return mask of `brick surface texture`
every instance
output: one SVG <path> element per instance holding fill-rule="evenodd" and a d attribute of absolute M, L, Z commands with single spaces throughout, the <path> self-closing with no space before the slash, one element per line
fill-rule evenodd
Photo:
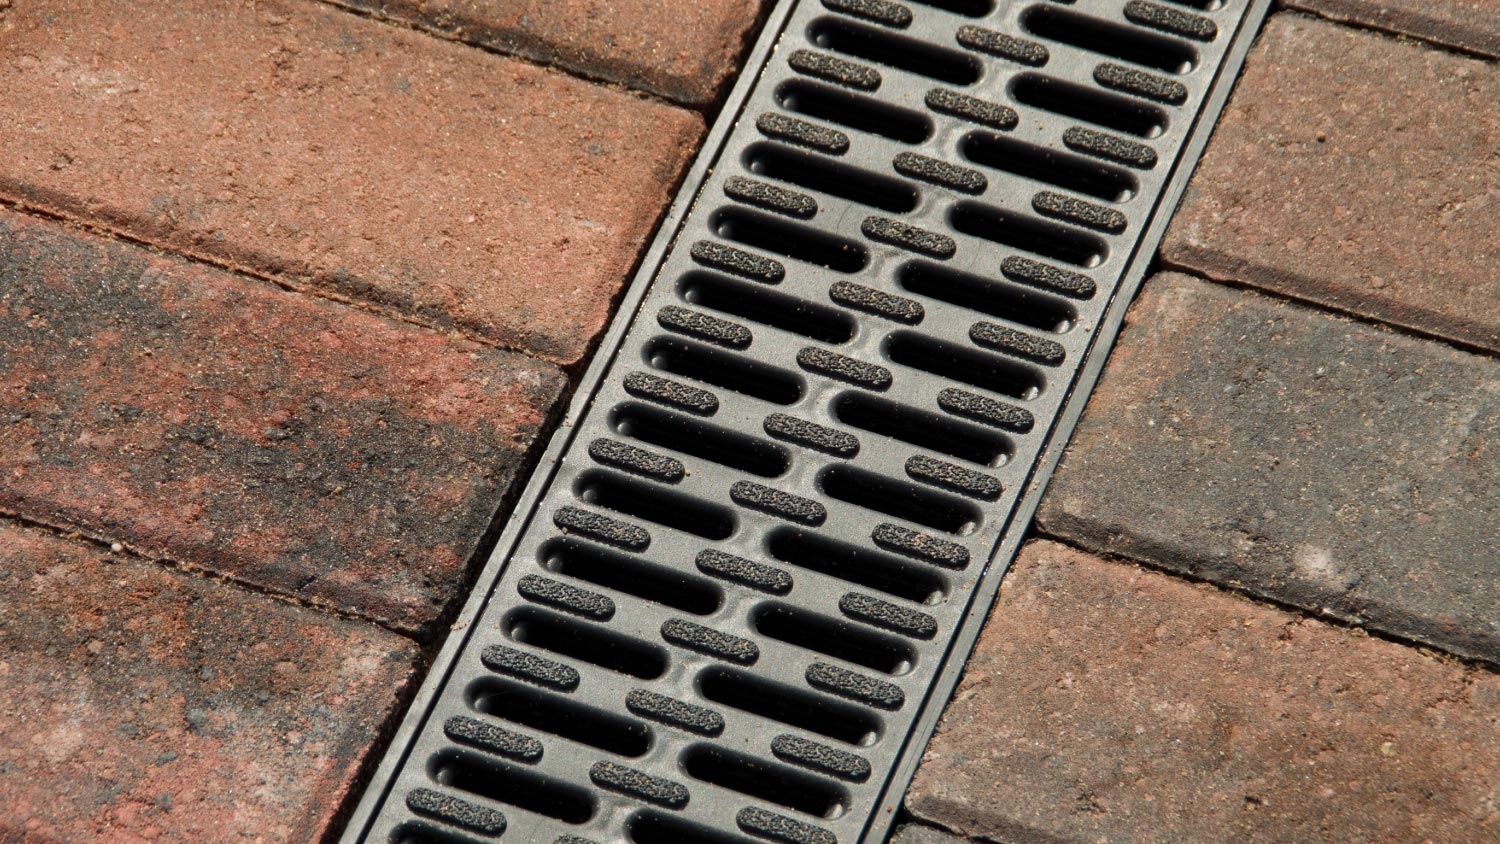
<path fill-rule="evenodd" d="M 567 364 L 579 360 L 600 328 L 703 128 L 696 114 L 317 3 L 290 0 L 100 3 L 89 0 L 31 0 L 13 5 L 0 20 L 0 67 L 5 69 L 5 95 L 0 98 L 0 198 L 120 231 L 139 239 L 402 313 Z"/>
<path fill-rule="evenodd" d="M 1014 844 L 1187 842 L 1401 844 L 1479 844 L 1500 839 L 1500 813 L 1495 788 L 1500 772 L 1500 677 L 1436 660 L 1421 653 L 1150 572 L 1044 542 L 1030 545 L 1009 574 L 965 677 L 917 776 L 907 805 L 915 814 L 964 834 Z"/>
<path fill-rule="evenodd" d="M 332 0 L 340 4 L 429 27 L 450 36 L 607 80 L 699 107 L 713 101 L 734 69 L 758 18 L 761 3 L 754 0 L 532 0 Z"/>
<path fill-rule="evenodd" d="M 1283 0 L 1286 6 L 1312 12 L 1336 21 L 1373 27 L 1426 39 L 1445 45 L 1494 57 L 1500 57 L 1500 0 Z"/>
<path fill-rule="evenodd" d="M 1041 507 L 1042 529 L 1082 545 L 1247 589 L 1316 612 L 1326 610 L 1359 623 L 1500 663 L 1500 558 L 1493 552 L 1500 529 L 1500 363 L 1269 298 L 1166 274 L 1150 280 Z"/>
<path fill-rule="evenodd" d="M 352 786 L 361 759 L 396 705 L 416 659 L 416 647 L 392 632 L 291 605 L 221 583 L 110 555 L 98 547 L 56 538 L 0 521 L 0 743 L 0 841 L 45 844 L 136 842 L 314 842 L 329 825 Z"/>
<path fill-rule="evenodd" d="M 417 631 L 458 594 L 467 564 L 563 384 L 559 372 L 545 364 L 126 245 L 75 233 L 55 223 L 0 211 L 0 437 L 0 510 L 123 543 L 132 549 Z"/>
<path fill-rule="evenodd" d="M 1423 46 L 1298 15 L 1277 15 L 1267 24 L 1168 234 L 1163 253 L 1169 262 L 1221 279 L 1235 280 L 1493 350 L 1500 350 L 1500 232 L 1500 157 L 1494 154 L 1500 134 L 1500 67 Z"/>

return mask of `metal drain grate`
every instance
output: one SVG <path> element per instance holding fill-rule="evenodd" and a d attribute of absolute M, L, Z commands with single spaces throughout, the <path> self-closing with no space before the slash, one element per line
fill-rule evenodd
<path fill-rule="evenodd" d="M 827 844 L 880 841 L 1051 469 L 1106 350 L 1266 6 L 1265 0 L 1013 2 L 986 0 L 803 0 L 778 6 L 743 78 L 642 270 L 565 426 L 498 546 L 486 574 L 350 824 L 345 840 L 415 844 L 480 841 L 664 844 Z"/>

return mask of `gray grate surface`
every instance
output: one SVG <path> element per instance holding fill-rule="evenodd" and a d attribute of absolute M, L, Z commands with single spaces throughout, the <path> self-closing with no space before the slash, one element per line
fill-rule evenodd
<path fill-rule="evenodd" d="M 1244 0 L 1045 2 L 808 0 L 778 6 L 743 78 L 645 264 L 563 430 L 531 485 L 469 605 L 350 825 L 346 841 L 715 844 L 762 841 L 809 844 L 879 840 L 1021 535 L 1057 449 L 1111 339 L 1266 4 Z"/>

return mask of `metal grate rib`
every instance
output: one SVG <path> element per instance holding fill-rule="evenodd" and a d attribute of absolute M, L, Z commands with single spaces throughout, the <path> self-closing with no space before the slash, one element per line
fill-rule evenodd
<path fill-rule="evenodd" d="M 880 840 L 1097 369 L 1266 5 L 1265 0 L 1051 2 L 803 0 L 778 6 L 743 78 L 652 251 L 572 411 L 347 831 L 346 842 L 849 843 Z"/>

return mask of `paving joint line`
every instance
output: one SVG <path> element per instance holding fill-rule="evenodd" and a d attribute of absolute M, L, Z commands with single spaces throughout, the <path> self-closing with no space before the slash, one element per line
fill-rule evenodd
<path fill-rule="evenodd" d="M 1468 673 L 1475 672 L 1500 675 L 1500 662 L 1456 654 L 1430 643 L 1363 625 L 1353 618 L 1333 611 L 1317 611 L 1258 593 L 1243 584 L 1218 581 L 1202 575 L 1162 566 L 1147 558 L 1134 557 L 1118 551 L 1091 547 L 1065 534 L 1050 532 L 1039 525 L 1027 541 L 1044 540 L 1119 565 L 1132 566 L 1182 582 L 1210 587 L 1217 592 L 1257 605 L 1276 610 L 1304 620 L 1320 622 L 1356 634 L 1407 648 L 1444 663 L 1460 666 Z"/>
<path fill-rule="evenodd" d="M 1400 324 L 1335 306 L 1324 301 L 1300 297 L 1284 291 L 1265 288 L 1251 282 L 1206 270 L 1199 266 L 1168 260 L 1164 255 L 1158 255 L 1157 272 L 1169 272 L 1193 278 L 1220 287 L 1249 293 L 1291 305 L 1303 310 L 1334 316 L 1395 335 L 1446 347 L 1461 353 L 1486 359 L 1500 359 L 1500 350 L 1469 343 L 1419 328 Z"/>
<path fill-rule="evenodd" d="M 1382 26 L 1372 22 L 1340 19 L 1316 10 L 1286 5 L 1285 0 L 1276 0 L 1276 13 L 1296 15 L 1325 22 L 1339 27 L 1373 33 L 1397 41 L 1491 64 L 1500 64 L 1500 56 L 1473 49 L 1447 43 L 1433 37 Z"/>

